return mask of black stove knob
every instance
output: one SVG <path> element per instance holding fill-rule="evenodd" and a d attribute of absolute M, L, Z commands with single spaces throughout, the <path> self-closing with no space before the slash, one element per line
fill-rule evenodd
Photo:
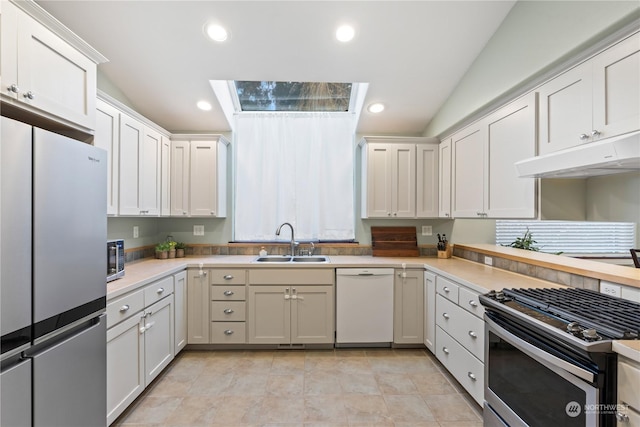
<path fill-rule="evenodd" d="M 599 338 L 599 337 L 596 330 L 594 329 L 586 329 L 582 331 L 582 333 L 583 337 L 588 340 L 595 340 Z"/>
<path fill-rule="evenodd" d="M 501 292 L 496 292 L 495 297 L 496 300 L 499 301 L 504 301 L 506 298 L 503 292 L 499 291 Z"/>
<path fill-rule="evenodd" d="M 578 322 L 571 322 L 566 325 L 567 332 L 574 334 L 580 332 L 582 328 L 581 327 Z"/>

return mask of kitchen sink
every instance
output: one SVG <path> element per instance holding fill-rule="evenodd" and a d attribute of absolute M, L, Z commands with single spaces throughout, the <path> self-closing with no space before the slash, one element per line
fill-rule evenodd
<path fill-rule="evenodd" d="M 294 256 L 296 257 L 275 255 L 273 256 L 263 256 L 256 258 L 254 262 L 265 263 L 288 263 L 292 262 L 299 263 L 326 263 L 330 260 L 325 256 Z"/>

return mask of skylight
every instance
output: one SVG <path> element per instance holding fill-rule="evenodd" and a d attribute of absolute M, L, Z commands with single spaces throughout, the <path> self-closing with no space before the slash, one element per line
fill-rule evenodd
<path fill-rule="evenodd" d="M 289 112 L 293 111 L 308 112 L 348 112 L 350 108 L 353 89 L 352 83 L 312 82 L 249 81 L 233 81 L 239 109 L 238 110 L 243 112 L 272 111 Z"/>

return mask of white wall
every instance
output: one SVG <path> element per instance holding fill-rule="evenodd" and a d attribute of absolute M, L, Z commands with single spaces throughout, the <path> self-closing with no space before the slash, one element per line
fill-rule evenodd
<path fill-rule="evenodd" d="M 461 120 L 484 107 L 496 98 L 527 82 L 533 80 L 587 47 L 640 16 L 640 1 L 518 1 L 511 10 L 502 24 L 425 130 L 424 136 L 437 136 L 449 131 Z"/>

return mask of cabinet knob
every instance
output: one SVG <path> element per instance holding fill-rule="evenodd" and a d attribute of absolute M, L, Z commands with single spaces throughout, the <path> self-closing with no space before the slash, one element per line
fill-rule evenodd
<path fill-rule="evenodd" d="M 469 330 L 468 335 L 471 337 L 475 339 L 477 339 L 478 336 L 477 335 L 474 331 L 470 331 Z"/>
<path fill-rule="evenodd" d="M 629 423 L 629 419 L 628 415 L 618 411 L 616 411 L 615 415 L 618 422 L 620 422 Z"/>
<path fill-rule="evenodd" d="M 386 214 L 389 216 L 391 216 L 391 213 L 389 212 Z"/>
<path fill-rule="evenodd" d="M 183 211 L 183 215 L 187 215 L 187 212 L 185 211 Z"/>
<path fill-rule="evenodd" d="M 35 99 L 35 96 L 33 92 L 31 91 L 29 91 L 25 93 L 24 92 L 23 96 L 28 99 L 32 100 Z"/>
<path fill-rule="evenodd" d="M 445 213 L 445 217 L 449 217 L 451 215 L 449 213 Z"/>
<path fill-rule="evenodd" d="M 592 137 L 596 137 L 600 136 L 601 133 L 597 130 L 595 129 L 591 131 L 591 135 Z"/>
<path fill-rule="evenodd" d="M 16 84 L 12 84 L 7 88 L 10 92 L 17 93 L 19 92 L 19 88 Z"/>
<path fill-rule="evenodd" d="M 445 293 L 449 293 L 450 291 L 450 289 L 449 288 L 445 286 L 444 288 L 443 286 L 443 290 Z"/>
<path fill-rule="evenodd" d="M 443 313 L 442 316 L 443 318 L 448 319 L 451 317 L 447 314 L 449 313 Z"/>
<path fill-rule="evenodd" d="M 448 348 L 447 347 L 443 347 L 442 350 L 445 354 L 449 354 L 450 352 Z"/>
<path fill-rule="evenodd" d="M 130 306 L 128 305 L 124 305 L 118 310 L 121 312 L 125 312 L 129 310 L 130 308 Z"/>
<path fill-rule="evenodd" d="M 214 216 L 216 214 L 214 213 L 216 212 L 212 211 L 211 210 L 210 215 Z"/>
<path fill-rule="evenodd" d="M 583 133 L 584 134 L 580 134 L 579 137 L 580 140 L 584 141 L 590 138 L 589 137 L 587 134 Z"/>
<path fill-rule="evenodd" d="M 232 275 L 226 275 L 222 277 L 224 278 L 222 279 L 227 280 L 231 280 L 235 277 Z"/>
<path fill-rule="evenodd" d="M 164 292 L 164 288 L 159 288 L 157 291 L 158 294 L 162 294 Z"/>
<path fill-rule="evenodd" d="M 227 335 L 231 335 L 235 332 L 232 330 L 228 329 L 224 331 L 224 334 Z"/>
<path fill-rule="evenodd" d="M 469 303 L 469 305 L 473 307 L 477 307 L 478 305 L 476 301 L 472 300 L 470 300 Z"/>
<path fill-rule="evenodd" d="M 230 296 L 234 295 L 234 292 L 230 290 L 226 290 L 228 291 L 224 291 L 224 295 L 226 296 Z"/>
<path fill-rule="evenodd" d="M 224 312 L 226 314 L 230 314 L 234 313 L 234 310 L 232 309 L 225 309 Z"/>
<path fill-rule="evenodd" d="M 468 376 L 471 380 L 475 381 L 477 380 L 476 376 L 471 372 L 468 372 Z"/>

